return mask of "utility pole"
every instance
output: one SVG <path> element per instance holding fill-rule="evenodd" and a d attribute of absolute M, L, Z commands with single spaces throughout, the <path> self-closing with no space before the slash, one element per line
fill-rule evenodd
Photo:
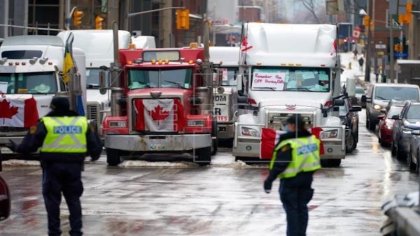
<path fill-rule="evenodd" d="M 393 35 L 393 31 L 394 21 L 392 17 L 391 11 L 390 7 L 388 10 L 389 20 L 390 18 L 389 27 L 389 41 L 390 53 L 389 58 L 390 56 L 389 69 L 389 74 L 391 83 L 394 83 L 394 76 L 395 78 L 394 71 L 394 50 Z M 391 2 L 392 0 L 389 1 L 389 6 L 391 6 Z"/>
<path fill-rule="evenodd" d="M 373 20 L 375 19 L 370 19 L 367 29 L 368 30 L 367 39 L 367 43 L 366 47 L 367 47 L 366 53 L 365 72 L 365 82 L 370 82 L 370 76 L 371 70 L 370 72 L 371 62 L 370 58 L 371 56 L 371 40 L 372 36 L 371 27 L 371 22 L 375 21 Z M 368 0 L 367 2 L 368 16 L 371 16 L 372 3 L 371 1 L 373 0 Z"/>

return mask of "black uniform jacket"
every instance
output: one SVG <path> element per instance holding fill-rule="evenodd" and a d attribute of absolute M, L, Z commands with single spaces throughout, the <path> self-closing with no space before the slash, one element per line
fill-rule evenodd
<path fill-rule="evenodd" d="M 278 176 L 280 174 L 284 171 L 285 171 L 288 165 L 292 160 L 292 150 L 289 146 L 285 146 L 287 147 L 283 148 L 277 152 L 277 158 L 275 163 L 267 178 L 267 181 L 273 182 Z M 276 145 L 276 146 L 282 142 L 289 139 L 293 139 L 297 138 L 308 137 L 312 135 L 311 133 L 305 130 L 304 131 L 294 132 L 288 132 L 280 136 L 279 141 Z"/>
<path fill-rule="evenodd" d="M 83 162 L 86 155 L 90 155 L 94 161 L 99 158 L 102 150 L 102 146 L 101 141 L 98 135 L 94 129 L 88 127 L 86 135 L 87 143 L 87 154 L 75 153 L 53 153 L 41 152 L 40 157 L 42 162 Z M 42 121 L 39 121 L 36 127 L 31 127 L 28 133 L 24 138 L 21 144 L 16 148 L 16 152 L 26 154 L 32 153 L 37 151 L 42 145 L 47 134 L 47 130 L 45 126 Z M 49 117 L 78 116 L 77 112 L 71 111 L 52 111 L 45 116 Z"/>

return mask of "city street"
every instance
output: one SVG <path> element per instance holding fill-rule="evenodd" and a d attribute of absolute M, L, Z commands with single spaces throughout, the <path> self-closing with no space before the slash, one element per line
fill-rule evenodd
<path fill-rule="evenodd" d="M 285 214 L 280 202 L 277 190 L 278 180 L 271 194 L 264 194 L 262 183 L 267 173 L 265 165 L 247 165 L 242 162 L 235 162 L 228 149 L 222 149 L 209 167 L 200 167 L 190 162 L 166 162 L 126 161 L 120 167 L 114 168 L 107 167 L 104 155 L 97 163 L 86 163 L 84 177 L 85 192 L 82 198 L 84 233 L 88 235 L 285 235 Z M 382 222 L 385 218 L 380 210 L 381 204 L 396 193 L 405 193 L 418 190 L 418 176 L 410 173 L 405 165 L 401 164 L 392 157 L 389 149 L 383 149 L 378 143 L 376 136 L 365 129 L 365 115 L 363 110 L 360 114 L 360 132 L 358 148 L 353 154 L 347 156 L 340 168 L 325 168 L 316 173 L 314 184 L 315 195 L 310 204 L 310 220 L 307 235 L 380 235 L 379 230 Z M 12 194 L 12 214 L 8 220 L 0 223 L 0 235 L 47 235 L 47 219 L 41 193 L 41 169 L 36 162 L 11 161 L 4 162 L 4 168 L 1 174 L 9 184 Z M 64 232 L 69 230 L 67 206 L 62 203 L 62 228 Z"/>

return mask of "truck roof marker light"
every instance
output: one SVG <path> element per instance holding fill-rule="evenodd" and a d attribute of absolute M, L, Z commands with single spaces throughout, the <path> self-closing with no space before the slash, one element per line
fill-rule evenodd
<path fill-rule="evenodd" d="M 139 64 L 143 63 L 143 58 L 139 58 L 135 59 L 134 63 Z"/>
<path fill-rule="evenodd" d="M 151 64 L 155 65 L 156 64 L 156 60 L 154 59 L 152 59 L 151 62 Z"/>
<path fill-rule="evenodd" d="M 194 61 L 193 60 L 189 60 L 188 64 L 189 63 L 190 64 L 194 64 Z"/>
<path fill-rule="evenodd" d="M 127 62 L 128 65 L 132 65 L 134 63 L 130 60 L 128 61 Z"/>
<path fill-rule="evenodd" d="M 281 66 L 288 66 L 284 63 L 282 63 Z"/>
<path fill-rule="evenodd" d="M 1 58 L 0 61 L 0 65 L 2 65 L 6 63 L 7 59 L 8 58 Z"/>
<path fill-rule="evenodd" d="M 22 62 L 22 65 L 25 66 L 26 64 L 26 62 Z"/>
<path fill-rule="evenodd" d="M 165 61 L 165 64 L 169 64 L 169 60 L 167 58 Z"/>
<path fill-rule="evenodd" d="M 128 49 L 136 49 L 136 45 L 132 43 L 131 42 L 128 46 Z"/>
<path fill-rule="evenodd" d="M 198 43 L 196 42 L 191 42 L 189 46 L 191 49 L 195 49 L 198 48 Z"/>
<path fill-rule="evenodd" d="M 47 57 L 43 57 L 45 58 L 41 58 L 39 61 L 41 65 L 42 63 L 42 65 L 46 63 L 48 59 Z"/>
<path fill-rule="evenodd" d="M 162 65 L 163 64 L 163 60 L 161 58 L 158 62 L 159 65 Z"/>
<path fill-rule="evenodd" d="M 35 64 L 38 59 L 37 57 L 33 57 L 33 58 L 29 60 L 29 63 L 33 65 Z"/>
<path fill-rule="evenodd" d="M 324 64 L 319 65 L 322 67 L 323 67 L 327 66 Z"/>
<path fill-rule="evenodd" d="M 48 65 L 53 65 L 53 63 L 52 62 L 48 62 Z"/>
<path fill-rule="evenodd" d="M 181 65 L 184 61 L 185 63 L 185 58 L 181 57 L 180 60 Z"/>
<path fill-rule="evenodd" d="M 13 66 L 13 62 L 9 62 L 9 66 Z"/>
<path fill-rule="evenodd" d="M 17 66 L 21 64 L 19 62 L 15 62 L 15 66 L 16 64 Z"/>
<path fill-rule="evenodd" d="M 259 62 L 255 64 L 258 66 L 261 66 L 263 64 Z"/>

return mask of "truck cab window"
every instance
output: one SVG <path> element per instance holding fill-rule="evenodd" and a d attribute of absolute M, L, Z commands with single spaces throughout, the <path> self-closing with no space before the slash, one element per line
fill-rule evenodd
<path fill-rule="evenodd" d="M 191 88 L 192 69 L 171 69 L 169 70 L 130 70 L 128 78 L 129 83 L 128 85 L 129 89 L 150 88 L 159 88 L 157 87 L 166 88 Z"/>

